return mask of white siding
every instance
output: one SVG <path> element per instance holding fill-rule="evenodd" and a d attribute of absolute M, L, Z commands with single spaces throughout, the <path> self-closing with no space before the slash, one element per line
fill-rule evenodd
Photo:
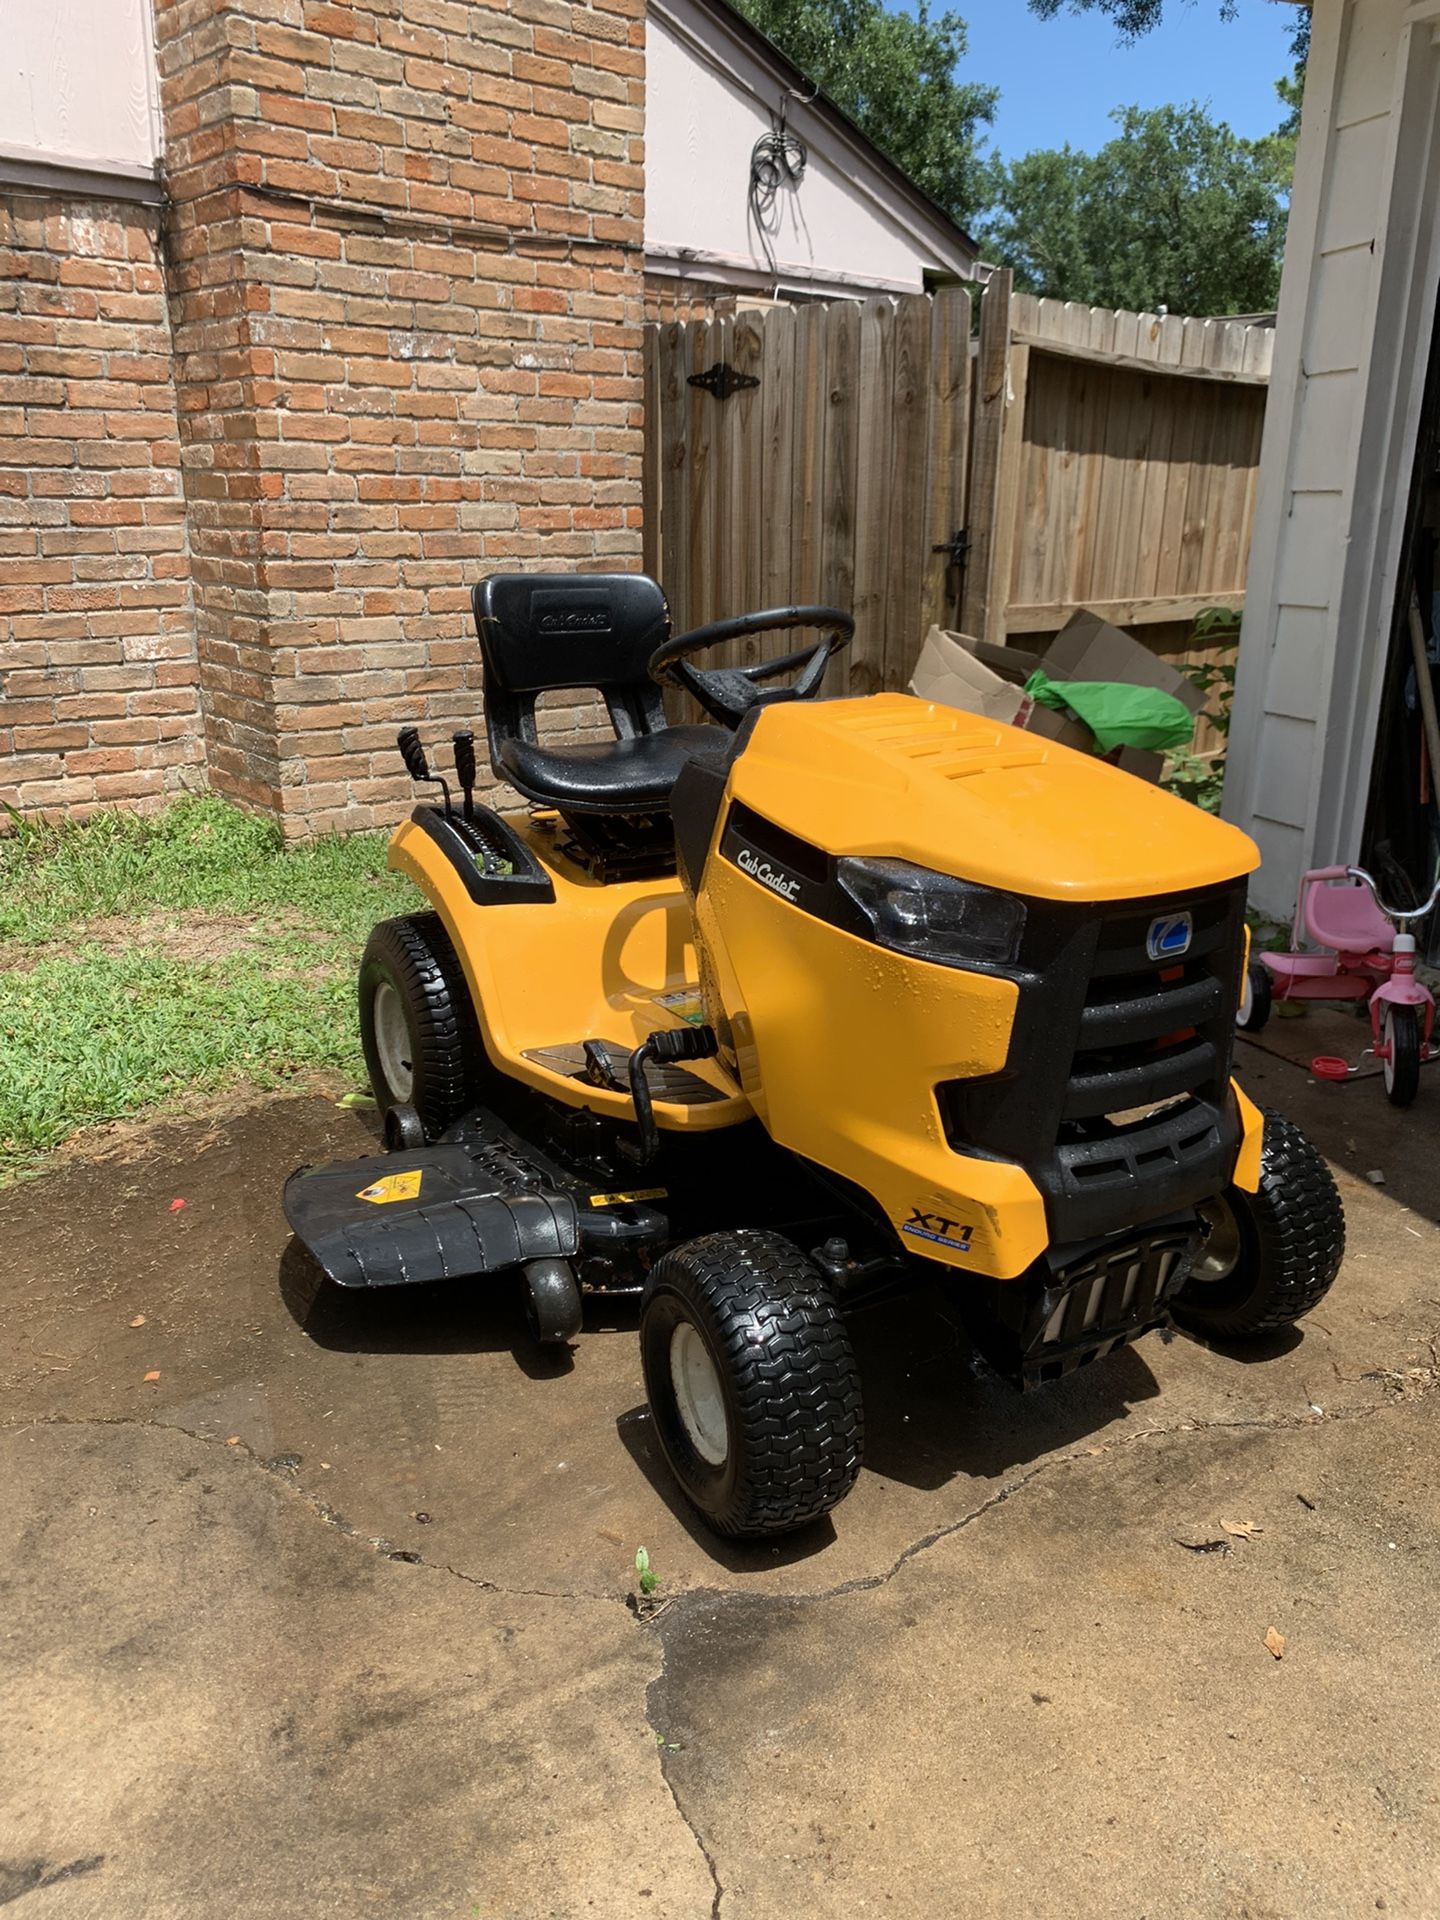
<path fill-rule="evenodd" d="M 782 187 L 777 197 L 778 227 L 770 239 L 776 263 L 773 275 L 749 213 L 748 192 L 752 147 L 771 128 L 771 110 L 780 105 L 785 88 L 744 42 L 725 33 L 712 12 L 691 0 L 656 0 L 647 13 L 645 233 L 648 265 L 677 269 L 688 258 L 699 276 L 707 262 L 780 283 L 919 291 L 924 268 L 969 274 L 973 258 L 953 229 L 902 191 L 859 140 L 851 140 L 792 97 L 786 103 L 789 126 L 808 146 L 808 166 L 799 188 Z"/>
<path fill-rule="evenodd" d="M 159 153 L 155 54 L 149 0 L 6 0 L 1 13 L 7 50 L 0 64 L 0 155 L 53 165 L 130 173 L 152 170 Z"/>
<path fill-rule="evenodd" d="M 1440 0 L 1318 0 L 1263 449 L 1225 811 L 1256 836 L 1265 859 L 1251 896 L 1269 912 L 1289 912 L 1300 868 L 1357 856 L 1363 820 L 1381 677 L 1389 638 L 1399 524 L 1413 456 L 1416 402 L 1428 347 L 1435 278 L 1437 54 L 1429 15 L 1440 14 Z"/>

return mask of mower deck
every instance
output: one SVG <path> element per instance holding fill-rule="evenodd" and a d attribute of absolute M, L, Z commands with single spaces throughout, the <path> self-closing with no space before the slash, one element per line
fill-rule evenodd
<path fill-rule="evenodd" d="M 282 1201 L 288 1223 L 330 1280 L 347 1289 L 410 1285 L 496 1274 L 539 1260 L 564 1260 L 657 1246 L 668 1238 L 668 1220 L 645 1203 L 664 1194 L 637 1175 L 636 1190 L 621 1192 L 599 1187 L 567 1171 L 485 1108 L 475 1108 L 435 1143 L 297 1171 L 286 1182 Z"/>

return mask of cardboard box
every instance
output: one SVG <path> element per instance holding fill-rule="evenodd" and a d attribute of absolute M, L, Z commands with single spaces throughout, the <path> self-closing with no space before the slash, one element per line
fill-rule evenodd
<path fill-rule="evenodd" d="M 1191 682 L 1128 635 L 1086 610 L 1080 610 L 1042 651 L 992 643 L 932 626 L 910 683 L 912 693 L 1017 726 L 1082 752 L 1095 752 L 1094 736 L 1081 720 L 1029 701 L 1021 689 L 1031 673 L 1041 666 L 1052 680 L 1113 681 L 1158 688 L 1175 696 L 1194 715 L 1203 705 L 1204 696 Z M 1105 756 L 1108 762 L 1154 784 L 1162 777 L 1164 754 L 1132 747 L 1119 747 Z"/>
<path fill-rule="evenodd" d="M 1033 704 L 1019 686 L 995 673 L 978 658 L 965 639 L 932 625 L 911 678 L 910 688 L 918 697 L 974 713 L 1005 724 L 1024 725 Z"/>

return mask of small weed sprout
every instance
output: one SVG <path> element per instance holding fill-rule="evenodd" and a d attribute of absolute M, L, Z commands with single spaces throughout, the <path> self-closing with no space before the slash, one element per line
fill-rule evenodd
<path fill-rule="evenodd" d="M 652 1570 L 647 1549 L 643 1545 L 636 1550 L 635 1565 L 640 1593 L 648 1598 L 660 1585 L 659 1577 Z"/>

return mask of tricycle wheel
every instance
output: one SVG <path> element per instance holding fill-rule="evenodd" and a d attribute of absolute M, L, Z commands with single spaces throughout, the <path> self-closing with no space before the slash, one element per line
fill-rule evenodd
<path fill-rule="evenodd" d="M 646 1283 L 641 1310 L 641 1354 L 647 1393 L 661 1446 L 684 1492 L 716 1532 L 740 1536 L 776 1535 L 802 1526 L 833 1508 L 849 1491 L 859 1471 L 864 1437 L 859 1376 L 847 1330 L 822 1276 L 798 1248 L 777 1233 L 743 1230 L 708 1235 L 675 1248 L 657 1264 Z"/>
<path fill-rule="evenodd" d="M 1391 1103 L 1402 1108 L 1410 1106 L 1418 1094 L 1421 1063 L 1421 1028 L 1419 1011 L 1416 1007 L 1386 1003 L 1381 1033 L 1382 1043 L 1390 1050 L 1382 1062 L 1385 1091 Z"/>
<path fill-rule="evenodd" d="M 1172 1306 L 1175 1321 L 1189 1332 L 1219 1340 L 1244 1339 L 1293 1324 L 1321 1302 L 1338 1272 L 1345 1246 L 1344 1212 L 1336 1185 L 1323 1158 L 1298 1128 L 1279 1114 L 1265 1110 L 1260 1187 L 1253 1195 L 1233 1184 L 1202 1209 L 1211 1227 L 1206 1248 Z"/>
<path fill-rule="evenodd" d="M 438 914 L 425 913 L 379 923 L 367 942 L 359 973 L 359 1023 L 363 1050 L 372 1088 L 382 1110 L 413 1107 L 428 1138 L 436 1136 L 477 1102 L 484 1051 L 459 962 Z"/>
<path fill-rule="evenodd" d="M 1236 1018 L 1236 1025 L 1239 1030 L 1249 1033 L 1257 1033 L 1266 1025 L 1271 1015 L 1273 994 L 1270 972 L 1260 961 L 1252 961 L 1247 967 L 1242 986 L 1240 1003 Z"/>

